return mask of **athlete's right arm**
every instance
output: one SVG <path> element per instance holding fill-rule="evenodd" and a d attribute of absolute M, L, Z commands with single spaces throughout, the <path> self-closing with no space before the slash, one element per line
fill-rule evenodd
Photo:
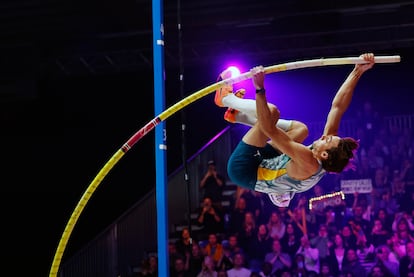
<path fill-rule="evenodd" d="M 355 88 L 362 74 L 366 71 L 372 68 L 374 64 L 374 55 L 371 53 L 367 53 L 360 56 L 370 63 L 363 64 L 357 64 L 341 86 L 335 96 L 332 102 L 331 108 L 328 114 L 327 119 L 324 130 L 324 135 L 337 135 L 338 133 L 340 123 L 343 115 L 348 108 L 351 102 Z"/>

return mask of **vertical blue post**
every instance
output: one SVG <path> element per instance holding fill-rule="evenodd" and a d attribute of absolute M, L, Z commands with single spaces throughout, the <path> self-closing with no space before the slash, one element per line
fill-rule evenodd
<path fill-rule="evenodd" d="M 158 276 L 169 276 L 168 238 L 168 222 L 167 203 L 168 205 L 166 158 L 166 133 L 165 122 L 160 122 L 155 128 L 155 140 L 156 174 L 156 197 L 157 219 L 158 261 Z M 153 29 L 153 55 L 154 77 L 154 99 L 155 117 L 163 112 L 165 107 L 164 50 L 164 33 L 162 0 L 152 0 Z"/>

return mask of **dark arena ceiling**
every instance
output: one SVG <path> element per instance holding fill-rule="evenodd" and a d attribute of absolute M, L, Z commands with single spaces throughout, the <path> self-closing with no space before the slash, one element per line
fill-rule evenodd
<path fill-rule="evenodd" d="M 165 30 L 165 68 L 178 67 L 181 61 L 185 66 L 213 64 L 222 56 L 230 55 L 247 57 L 252 59 L 277 61 L 298 60 L 305 58 L 352 55 L 369 49 L 388 54 L 398 54 L 412 49 L 414 44 L 414 1 L 310 1 L 306 0 L 284 1 L 209 0 L 205 1 L 165 1 L 163 10 Z M 91 75 L 147 70 L 152 68 L 152 6 L 149 0 L 136 0 L 116 1 L 112 0 L 63 2 L 50 0 L 38 1 L 21 0 L 17 1 L 6 0 L 1 2 L 0 47 L 2 54 L 0 62 L 3 78 L 18 74 L 32 74 L 52 76 Z M 181 22 L 181 32 L 177 27 Z"/>

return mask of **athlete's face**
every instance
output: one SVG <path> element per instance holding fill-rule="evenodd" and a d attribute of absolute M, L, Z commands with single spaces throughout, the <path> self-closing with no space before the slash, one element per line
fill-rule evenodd
<path fill-rule="evenodd" d="M 313 149 L 314 153 L 320 153 L 322 152 L 338 146 L 340 139 L 340 137 L 336 136 L 328 135 L 330 136 L 323 135 L 321 138 L 313 142 Z"/>

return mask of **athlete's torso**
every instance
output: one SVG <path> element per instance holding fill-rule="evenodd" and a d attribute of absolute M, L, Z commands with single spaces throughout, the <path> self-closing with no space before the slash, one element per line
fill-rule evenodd
<path fill-rule="evenodd" d="M 280 194 L 289 192 L 290 193 L 303 192 L 308 190 L 311 188 L 325 175 L 326 171 L 320 165 L 318 170 L 315 174 L 308 178 L 304 180 L 298 180 L 291 177 L 287 174 L 286 167 L 291 158 L 284 154 L 280 154 L 282 155 L 273 158 L 265 159 L 261 162 L 258 168 L 257 182 L 256 183 L 255 190 L 266 193 L 278 193 Z"/>

